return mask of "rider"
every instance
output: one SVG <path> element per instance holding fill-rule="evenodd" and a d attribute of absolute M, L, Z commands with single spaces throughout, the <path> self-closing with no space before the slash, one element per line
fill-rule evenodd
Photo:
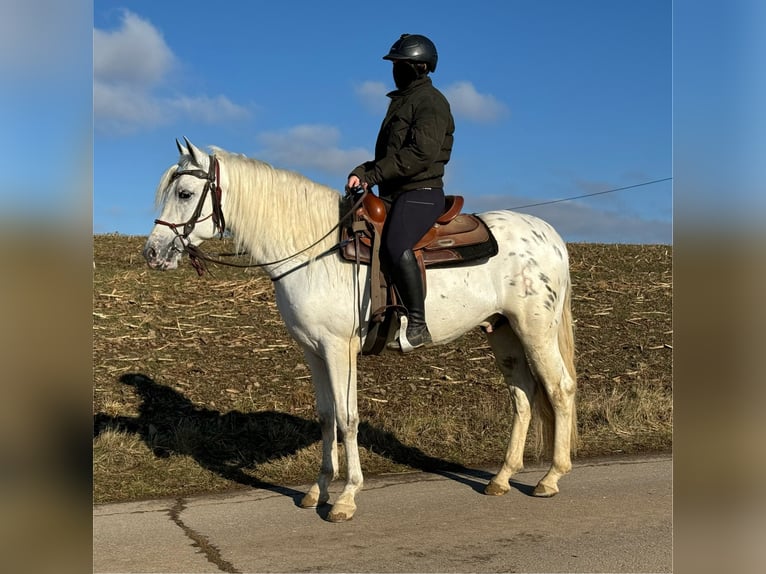
<path fill-rule="evenodd" d="M 419 268 L 413 252 L 414 245 L 433 225 L 445 208 L 443 185 L 444 166 L 449 161 L 453 144 L 454 122 L 447 99 L 434 87 L 428 73 L 436 71 L 437 51 L 432 41 L 423 35 L 402 34 L 383 58 L 393 62 L 393 77 L 397 89 L 387 94 L 391 101 L 377 137 L 374 159 L 355 168 L 348 177 L 346 191 L 378 185 L 380 198 L 385 202 L 388 210 L 382 241 L 382 263 L 395 286 L 408 316 L 406 333 L 400 333 L 413 349 L 428 344 L 432 341 L 425 320 L 425 292 Z M 396 342 L 391 347 L 410 350 Z"/>

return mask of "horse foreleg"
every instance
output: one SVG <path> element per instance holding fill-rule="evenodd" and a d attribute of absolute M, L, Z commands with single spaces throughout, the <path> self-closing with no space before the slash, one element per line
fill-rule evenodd
<path fill-rule="evenodd" d="M 327 519 L 332 522 L 340 522 L 350 520 L 353 516 L 356 510 L 355 496 L 363 485 L 363 479 L 357 441 L 358 425 L 358 414 L 349 412 L 347 416 L 339 415 L 338 425 L 343 437 L 344 450 L 346 455 L 347 471 L 347 478 L 345 486 L 332 508 Z"/>
<path fill-rule="evenodd" d="M 338 469 L 338 453 L 334 401 L 328 372 L 323 359 L 307 351 L 304 356 L 310 368 L 315 389 L 316 401 L 322 436 L 322 460 L 320 472 L 316 483 L 312 485 L 307 493 L 300 502 L 300 506 L 304 508 L 313 508 L 327 503 L 330 497 L 329 488 L 332 481 L 337 477 Z"/>
<path fill-rule="evenodd" d="M 357 401 L 357 389 L 356 350 L 352 342 L 351 347 L 343 347 L 339 353 L 327 359 L 328 370 L 332 383 L 336 425 L 342 436 L 346 461 L 347 474 L 345 487 L 332 508 L 327 519 L 332 522 L 340 522 L 350 520 L 356 511 L 355 495 L 363 487 L 363 479 L 357 439 L 359 420 Z"/>

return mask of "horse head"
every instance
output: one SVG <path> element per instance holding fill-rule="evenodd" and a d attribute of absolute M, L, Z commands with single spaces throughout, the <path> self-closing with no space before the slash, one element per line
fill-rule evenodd
<path fill-rule="evenodd" d="M 180 157 L 177 164 L 169 168 L 163 175 L 157 188 L 156 203 L 161 212 L 148 238 L 143 251 L 144 257 L 151 268 L 164 270 L 176 268 L 181 256 L 188 247 L 198 245 L 203 241 L 224 232 L 225 226 L 221 205 L 220 171 L 217 158 L 202 151 L 185 138 L 185 146 L 176 141 Z"/>

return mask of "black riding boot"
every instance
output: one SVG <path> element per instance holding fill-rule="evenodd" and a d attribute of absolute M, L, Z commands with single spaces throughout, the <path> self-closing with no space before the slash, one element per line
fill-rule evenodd
<path fill-rule="evenodd" d="M 406 332 L 406 341 L 401 345 L 402 336 L 389 344 L 389 348 L 400 349 L 404 352 L 429 344 L 432 340 L 425 321 L 425 292 L 419 266 L 412 250 L 406 250 L 395 264 L 392 275 L 403 306 L 407 309 Z"/>

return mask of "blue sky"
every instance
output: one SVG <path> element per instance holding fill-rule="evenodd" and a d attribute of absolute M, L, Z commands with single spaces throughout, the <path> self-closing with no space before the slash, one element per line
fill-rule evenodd
<path fill-rule="evenodd" d="M 433 81 L 449 98 L 457 124 L 452 160 L 447 167 L 446 192 L 465 195 L 467 211 L 509 208 L 604 191 L 672 176 L 672 9 L 668 0 L 555 2 L 483 1 L 471 3 L 424 0 L 396 9 L 362 2 L 221 2 L 213 10 L 208 2 L 96 1 L 93 5 L 93 233 L 147 234 L 152 228 L 154 190 L 161 174 L 177 157 L 174 139 L 186 136 L 200 147 L 215 145 L 293 170 L 340 190 L 353 166 L 370 157 L 392 85 L 390 63 L 381 59 L 402 32 L 427 34 L 436 44 L 440 59 Z M 672 183 L 668 181 L 618 192 L 522 210 L 548 219 L 568 241 L 648 243 L 672 242 Z"/>

